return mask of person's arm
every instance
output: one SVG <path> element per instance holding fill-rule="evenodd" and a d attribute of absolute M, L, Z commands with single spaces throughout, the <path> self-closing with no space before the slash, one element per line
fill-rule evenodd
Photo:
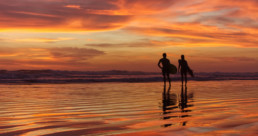
<path fill-rule="evenodd" d="M 159 68 L 162 69 L 161 64 L 160 66 L 161 60 L 159 60 L 158 65 Z"/>

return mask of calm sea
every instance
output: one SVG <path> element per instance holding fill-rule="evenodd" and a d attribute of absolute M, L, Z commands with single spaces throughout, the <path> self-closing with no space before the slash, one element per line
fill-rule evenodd
<path fill-rule="evenodd" d="M 228 80 L 226 81 L 190 81 L 187 86 L 181 86 L 180 82 L 173 82 L 171 88 L 168 86 L 164 87 L 162 82 L 148 83 L 104 83 L 67 84 L 43 84 L 21 85 L 0 85 L 0 136 L 86 136 L 119 135 L 124 136 L 128 135 L 143 136 L 182 136 L 186 135 L 193 136 L 221 135 L 226 136 L 253 136 L 258 135 L 258 80 Z"/>

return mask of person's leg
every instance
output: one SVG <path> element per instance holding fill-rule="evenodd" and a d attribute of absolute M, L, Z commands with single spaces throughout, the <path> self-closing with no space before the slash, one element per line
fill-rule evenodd
<path fill-rule="evenodd" d="M 184 74 L 185 78 L 185 86 L 187 83 L 187 73 Z"/>
<path fill-rule="evenodd" d="M 167 73 L 167 78 L 169 82 L 169 85 L 171 85 L 171 81 L 169 73 Z"/>
<path fill-rule="evenodd" d="M 164 87 L 166 84 L 166 75 L 163 71 L 163 75 Z"/>
<path fill-rule="evenodd" d="M 183 79 L 184 81 L 183 76 L 183 72 L 181 72 L 181 76 L 182 86 L 183 84 Z"/>

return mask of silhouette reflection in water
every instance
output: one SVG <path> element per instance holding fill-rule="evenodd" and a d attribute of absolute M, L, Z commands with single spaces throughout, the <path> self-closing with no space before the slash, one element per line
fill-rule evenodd
<path fill-rule="evenodd" d="M 186 85 L 184 89 L 184 87 L 182 84 L 181 91 L 180 97 L 181 95 L 180 99 L 181 97 L 179 104 L 179 108 L 180 108 L 182 112 L 187 112 L 187 111 L 183 109 L 187 108 L 187 87 Z"/>
<path fill-rule="evenodd" d="M 177 95 L 174 93 L 170 94 L 171 85 L 170 87 L 169 85 L 167 92 L 166 90 L 166 86 L 164 86 L 163 97 L 163 102 L 162 100 L 163 104 L 162 108 L 163 112 L 163 120 L 165 120 L 169 119 L 173 117 L 176 117 L 174 116 L 170 116 L 166 114 L 172 113 L 171 112 L 172 110 L 178 108 L 177 103 Z M 171 124 L 164 124 L 163 127 L 167 127 L 173 125 Z"/>
<path fill-rule="evenodd" d="M 190 99 L 190 101 L 193 97 L 193 93 L 192 93 L 188 95 L 187 90 L 187 86 L 184 87 L 182 84 L 180 96 L 178 97 L 177 98 L 177 94 L 173 93 L 171 95 L 170 90 L 170 85 L 167 91 L 166 90 L 166 86 L 164 86 L 163 97 L 163 101 L 162 99 L 163 104 L 162 108 L 163 112 L 163 116 L 162 118 L 163 120 L 167 120 L 173 118 L 183 118 L 192 116 L 187 113 L 193 111 L 186 108 L 194 106 L 192 104 L 188 104 L 188 99 Z M 186 125 L 187 121 L 186 121 L 182 119 L 181 125 L 184 126 Z M 174 125 L 170 123 L 167 124 L 164 124 L 163 127 L 168 127 Z M 181 113 L 182 114 L 176 114 L 179 112 L 174 111 L 173 113 L 173 110 L 177 110 L 180 109 Z"/>
<path fill-rule="evenodd" d="M 180 100 L 178 104 L 179 108 L 180 108 L 182 113 L 185 113 L 180 116 L 182 118 L 189 117 L 192 115 L 187 115 L 189 114 L 187 113 L 192 111 L 190 110 L 185 109 L 194 105 L 189 105 L 188 102 L 188 98 L 189 98 L 191 99 L 193 95 L 192 94 L 188 96 L 187 93 L 187 87 L 186 85 L 184 89 L 184 86 L 182 85 L 181 87 Z M 185 126 L 187 122 L 188 121 L 182 121 L 182 126 Z"/>

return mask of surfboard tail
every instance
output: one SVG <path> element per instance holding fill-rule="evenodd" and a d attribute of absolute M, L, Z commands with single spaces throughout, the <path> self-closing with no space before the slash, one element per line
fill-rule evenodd
<path fill-rule="evenodd" d="M 190 77 L 194 77 L 193 69 L 192 71 L 189 67 L 188 70 L 188 74 L 192 76 Z"/>

